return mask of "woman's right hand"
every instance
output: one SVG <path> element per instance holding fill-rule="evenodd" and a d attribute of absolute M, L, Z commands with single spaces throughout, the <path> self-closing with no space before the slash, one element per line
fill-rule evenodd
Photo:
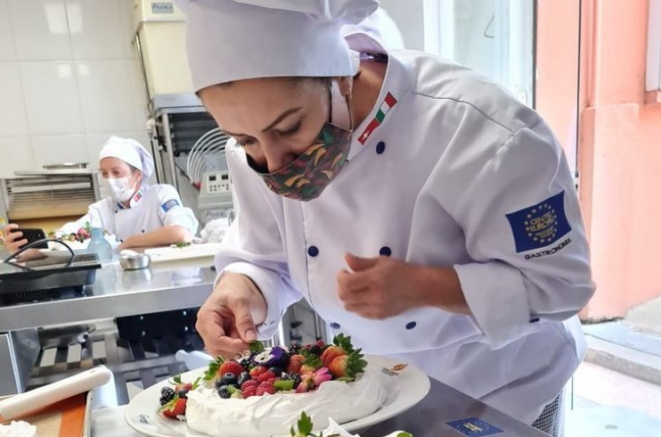
<path fill-rule="evenodd" d="M 23 246 L 28 243 L 27 239 L 23 238 L 23 234 L 21 231 L 17 231 L 19 228 L 19 226 L 15 224 L 7 224 L 3 230 L 3 235 L 4 245 L 7 251 L 11 254 L 15 253 Z"/>
<path fill-rule="evenodd" d="M 197 315 L 196 330 L 201 336 L 209 353 L 213 356 L 233 357 L 249 349 L 249 344 L 257 340 L 256 324 L 260 324 L 265 320 L 267 307 L 264 298 L 256 285 L 246 275 L 228 272 L 223 275 L 213 292 L 200 309 Z"/>

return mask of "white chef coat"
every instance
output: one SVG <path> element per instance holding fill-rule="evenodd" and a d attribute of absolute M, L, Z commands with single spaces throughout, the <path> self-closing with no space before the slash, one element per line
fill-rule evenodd
<path fill-rule="evenodd" d="M 194 235 L 198 228 L 198 222 L 191 208 L 184 207 L 178 192 L 173 186 L 164 184 L 144 185 L 132 198 L 128 209 L 110 197 L 105 198 L 89 206 L 88 213 L 77 221 L 65 224 L 60 230 L 66 234 L 74 233 L 89 223 L 95 226 L 100 225 L 104 230 L 113 235 L 121 242 L 131 236 L 153 231 L 168 225 L 178 225 L 184 227 Z"/>
<path fill-rule="evenodd" d="M 387 355 L 411 363 L 433 377 L 530 424 L 560 391 L 584 356 L 584 341 L 577 316 L 594 292 L 589 263 L 588 247 L 573 178 L 562 150 L 546 123 L 536 112 L 515 100 L 506 90 L 473 71 L 419 52 L 392 51 L 377 105 L 354 134 L 347 165 L 317 199 L 304 203 L 276 196 L 248 166 L 242 149 L 227 146 L 228 161 L 237 196 L 239 214 L 215 260 L 218 271 L 240 272 L 250 277 L 260 288 L 268 304 L 267 320 L 259 328 L 261 338 L 272 335 L 286 307 L 303 297 L 337 332 L 346 334 L 367 353 Z M 342 256 L 348 251 L 361 257 L 390 256 L 416 264 L 455 267 L 472 316 L 460 315 L 428 307 L 415 309 L 385 320 L 368 320 L 344 310 L 337 292 L 336 273 L 345 267 Z"/>

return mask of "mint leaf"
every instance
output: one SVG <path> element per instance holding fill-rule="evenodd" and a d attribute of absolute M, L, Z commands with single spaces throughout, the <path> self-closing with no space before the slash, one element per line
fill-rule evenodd
<path fill-rule="evenodd" d="M 203 376 L 203 380 L 205 381 L 209 381 L 215 378 L 220 368 L 224 361 L 223 357 L 218 356 L 215 360 L 210 362 L 208 369 L 205 372 Z"/>
<path fill-rule="evenodd" d="M 278 380 L 273 383 L 275 390 L 278 391 L 285 391 L 292 390 L 294 387 L 294 380 Z"/>
<path fill-rule="evenodd" d="M 302 412 L 301 417 L 298 422 L 298 434 L 303 436 L 307 436 L 312 433 L 313 428 L 313 424 L 310 417 L 304 412 Z"/>
<path fill-rule="evenodd" d="M 411 434 L 407 432 L 401 432 L 399 433 L 398 433 L 396 437 L 413 437 L 412 434 Z"/>
<path fill-rule="evenodd" d="M 263 343 L 259 341 L 255 341 L 249 345 L 250 352 L 253 353 L 261 353 L 263 350 L 264 352 L 264 347 Z"/>

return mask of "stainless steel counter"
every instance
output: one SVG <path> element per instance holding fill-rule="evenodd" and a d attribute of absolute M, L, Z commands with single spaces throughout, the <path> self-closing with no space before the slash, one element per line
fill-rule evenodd
<path fill-rule="evenodd" d="M 73 292 L 63 294 L 61 299 L 32 303 L 26 303 L 0 307 L 0 332 L 4 332 L 60 324 L 81 322 L 97 319 L 118 317 L 201 306 L 211 292 L 216 273 L 206 263 L 188 262 L 184 263 L 156 265 L 149 269 L 137 271 L 123 271 L 117 263 L 104 265 L 97 273 L 96 281 L 80 295 Z"/>

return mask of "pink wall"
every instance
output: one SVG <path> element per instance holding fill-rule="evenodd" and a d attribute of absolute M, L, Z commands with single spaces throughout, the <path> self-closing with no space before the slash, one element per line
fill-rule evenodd
<path fill-rule="evenodd" d="M 579 167 L 587 184 L 582 187 L 582 202 L 589 220 L 594 273 L 599 289 L 583 316 L 596 320 L 624 316 L 628 309 L 661 294 L 661 267 L 656 249 L 661 243 L 661 231 L 657 217 L 661 214 L 661 206 L 658 201 L 661 180 L 661 108 L 645 104 L 645 73 L 648 8 L 648 0 L 634 0 L 625 2 L 605 0 L 584 1 L 584 40 L 581 117 L 581 141 L 579 145 Z"/>
<path fill-rule="evenodd" d="M 609 0 L 583 0 L 579 128 L 578 167 L 581 174 L 580 197 L 591 243 L 593 270 L 598 287 L 595 296 L 582 314 L 583 318 L 597 320 L 623 316 L 629 308 L 661 295 L 661 257 L 656 248 L 661 246 L 661 105 L 646 105 L 644 88 L 648 10 L 648 0 L 613 1 Z M 561 141 L 572 113 L 566 95 L 576 83 L 576 65 L 572 62 L 571 35 L 575 35 L 572 25 L 577 14 L 578 0 L 539 0 L 538 45 L 538 108 L 551 124 Z"/>

